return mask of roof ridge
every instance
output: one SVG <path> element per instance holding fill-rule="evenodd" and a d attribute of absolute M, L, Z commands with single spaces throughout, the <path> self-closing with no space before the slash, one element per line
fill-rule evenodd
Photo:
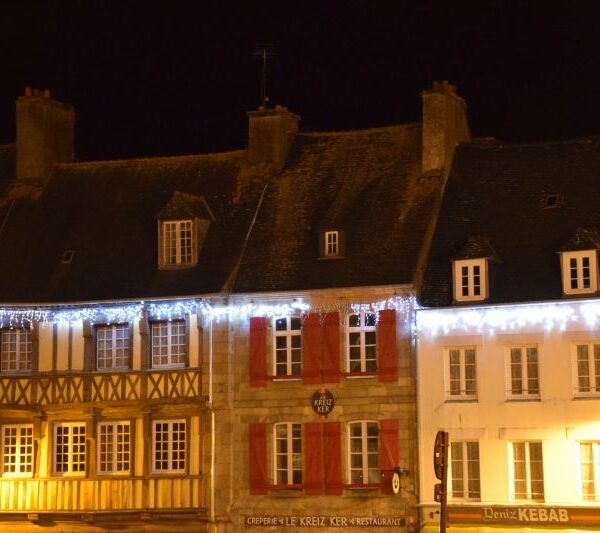
<path fill-rule="evenodd" d="M 360 133 L 369 134 L 378 132 L 412 128 L 420 126 L 422 122 L 413 122 L 415 123 L 410 123 L 376 127 L 351 130 L 330 131 L 320 132 L 298 132 L 297 136 L 311 137 L 324 136 L 348 136 Z"/>
<path fill-rule="evenodd" d="M 519 143 L 510 143 L 499 140 L 496 142 L 481 142 L 478 138 L 474 138 L 469 142 L 461 142 L 460 144 L 464 146 L 485 149 L 512 148 L 520 148 L 533 147 L 565 145 L 574 144 L 589 144 L 600 141 L 600 134 L 599 134 L 582 137 L 571 139 L 555 140 L 545 141 L 535 141 Z"/>

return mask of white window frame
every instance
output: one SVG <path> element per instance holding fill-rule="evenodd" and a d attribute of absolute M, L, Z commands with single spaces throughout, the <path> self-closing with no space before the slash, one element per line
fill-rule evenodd
<path fill-rule="evenodd" d="M 325 231 L 323 240 L 324 244 L 324 257 L 336 257 L 340 255 L 340 236 L 339 231 L 335 230 L 330 231 Z"/>
<path fill-rule="evenodd" d="M 129 475 L 131 471 L 132 457 L 132 443 L 131 422 L 128 420 L 120 420 L 118 421 L 106 421 L 98 422 L 96 443 L 97 449 L 97 473 L 103 475 Z M 102 431 L 111 427 L 111 442 L 106 443 L 107 449 L 103 452 L 104 437 L 108 434 Z M 106 460 L 103 461 L 103 453 L 107 455 Z M 110 463 L 110 468 L 104 465 L 104 463 Z M 126 431 L 122 430 L 126 427 Z"/>
<path fill-rule="evenodd" d="M 454 298 L 457 302 L 485 300 L 488 296 L 488 277 L 487 266 L 488 260 L 484 258 L 479 259 L 455 260 L 453 265 L 454 279 Z"/>
<path fill-rule="evenodd" d="M 347 473 L 349 485 L 360 486 L 378 485 L 380 481 L 379 449 L 381 445 L 379 434 L 379 425 L 377 421 L 369 420 L 361 420 L 348 422 L 347 429 L 348 469 Z M 368 447 L 369 439 L 375 438 L 368 435 L 369 426 L 376 428 L 377 433 L 376 437 L 377 443 L 376 449 L 369 451 Z M 361 467 L 353 467 L 353 456 L 361 456 Z M 352 434 L 353 427 L 360 427 L 360 437 L 355 439 Z M 360 440 L 360 451 L 353 451 L 353 440 Z M 359 472 L 363 482 L 356 482 L 353 477 L 353 472 Z M 369 457 L 375 457 L 376 466 L 369 466 Z"/>
<path fill-rule="evenodd" d="M 186 320 L 181 319 L 176 320 L 154 321 L 150 323 L 151 335 L 151 346 L 152 368 L 183 368 L 187 365 L 188 351 L 188 337 Z M 183 335 L 183 344 L 173 342 L 180 339 Z M 167 360 L 166 364 L 160 362 L 165 356 Z M 160 353 L 162 349 L 166 349 L 166 354 Z M 162 339 L 166 339 L 166 343 L 161 345 Z M 165 335 L 161 335 L 166 328 Z M 180 332 L 183 327 L 183 333 Z"/>
<path fill-rule="evenodd" d="M 27 328 L 12 328 L 1 330 L 0 346 L 0 370 L 4 373 L 9 373 L 30 372 L 32 369 L 33 358 L 32 349 L 32 337 L 31 330 Z M 14 345 L 14 350 L 9 348 Z"/>
<path fill-rule="evenodd" d="M 194 250 L 195 234 L 194 221 L 191 219 L 176 220 L 162 221 L 162 249 L 163 265 L 169 267 L 192 265 L 195 263 L 195 255 Z M 187 231 L 186 235 L 182 234 Z M 175 252 L 172 255 L 171 251 Z"/>
<path fill-rule="evenodd" d="M 33 424 L 8 424 L 2 426 L 2 478 L 32 477 L 34 465 L 34 449 L 33 428 Z M 8 471 L 10 466 L 14 466 L 15 472 Z M 14 439 L 11 443 L 8 439 Z M 8 461 L 9 456 L 12 460 Z"/>
<path fill-rule="evenodd" d="M 282 316 L 278 317 L 274 317 L 272 322 L 273 340 L 273 376 L 277 379 L 296 378 L 300 379 L 302 375 L 302 327 L 301 318 L 297 316 Z M 277 330 L 277 323 L 285 320 L 285 330 Z M 278 358 L 278 354 L 285 355 L 285 361 L 279 363 Z M 299 326 L 297 330 L 291 327 L 297 322 Z M 281 338 L 285 346 L 277 346 Z M 277 372 L 285 367 L 285 373 Z M 299 346 L 293 346 L 294 342 L 299 342 Z M 299 361 L 294 360 L 299 356 Z"/>
<path fill-rule="evenodd" d="M 346 361 L 347 371 L 352 374 L 376 373 L 378 369 L 377 352 L 377 312 L 369 312 L 361 311 L 356 313 L 348 313 L 345 318 L 346 332 Z M 359 326 L 350 326 L 350 320 L 352 316 L 359 316 Z M 351 339 L 354 334 L 358 334 L 358 344 L 352 344 Z M 374 335 L 375 343 L 367 342 L 367 335 L 371 336 L 370 334 Z M 368 315 L 373 317 L 373 325 L 366 325 Z M 353 348 L 358 348 L 358 352 L 359 358 L 353 357 Z M 353 363 L 359 362 L 360 370 L 352 369 Z M 371 347 L 373 352 L 371 356 L 367 353 Z"/>
<path fill-rule="evenodd" d="M 538 346 L 534 344 L 524 344 L 507 346 L 505 350 L 505 367 L 506 371 L 507 395 L 507 399 L 523 399 L 540 400 L 539 353 Z M 520 373 L 521 392 L 518 392 L 518 387 L 513 388 L 513 384 L 519 381 L 519 378 L 513 376 L 513 371 L 518 370 Z M 519 359 L 518 363 L 513 362 L 513 354 L 518 351 L 519 355 Z M 533 363 L 528 360 L 529 355 L 534 351 L 535 355 L 535 362 Z M 530 388 L 534 383 L 538 385 Z M 535 372 L 532 371 L 535 366 Z"/>
<path fill-rule="evenodd" d="M 573 354 L 572 358 L 573 372 L 573 379 L 574 395 L 577 397 L 595 397 L 600 396 L 600 341 L 592 341 L 588 342 L 575 342 L 573 345 Z M 580 374 L 580 368 L 579 347 L 585 347 L 587 351 L 587 358 L 581 358 L 581 362 L 587 361 L 588 376 Z M 581 386 L 582 379 L 587 377 L 589 386 Z M 581 390 L 586 388 L 590 390 Z"/>
<path fill-rule="evenodd" d="M 477 346 L 451 346 L 444 349 L 445 396 L 447 401 L 475 401 L 478 397 L 478 378 L 477 373 L 478 369 L 477 360 Z M 473 365 L 468 365 L 474 367 L 474 378 L 468 381 L 474 381 L 474 391 L 467 391 L 467 378 L 466 376 L 467 364 L 466 360 L 467 356 L 467 351 L 474 351 L 474 361 Z M 452 376 L 452 367 L 453 352 L 457 351 L 459 356 L 458 365 L 459 374 L 458 381 L 458 391 L 452 388 L 453 384 L 456 380 Z"/>
<path fill-rule="evenodd" d="M 454 500 L 469 501 L 481 501 L 481 473 L 480 466 L 479 441 L 451 441 L 449 448 L 448 479 L 449 497 Z M 463 486 L 462 494 L 454 491 L 454 481 L 461 481 Z M 476 446 L 477 454 L 477 458 L 469 457 L 469 452 Z M 460 458 L 455 457 L 453 451 L 460 446 L 461 454 Z M 477 465 L 477 476 L 475 478 L 472 466 L 475 462 Z M 477 491 L 471 484 L 476 483 Z"/>
<path fill-rule="evenodd" d="M 66 476 L 81 477 L 86 475 L 87 467 L 87 455 L 86 426 L 85 422 L 78 421 L 76 422 L 56 422 L 53 426 L 53 475 L 58 476 Z M 58 461 L 58 444 L 57 440 L 58 438 L 59 428 L 67 429 L 66 435 L 67 457 L 66 462 Z M 64 464 L 65 470 L 59 470 L 57 464 Z M 73 447 L 77 447 L 77 459 L 73 451 Z M 75 468 L 82 465 L 83 469 Z M 83 428 L 83 432 L 79 431 Z"/>
<path fill-rule="evenodd" d="M 186 419 L 169 419 L 167 420 L 156 420 L 152 421 L 152 472 L 156 474 L 186 474 L 188 461 L 188 424 Z M 168 429 L 166 434 L 167 438 L 164 442 L 166 443 L 167 463 L 166 469 L 161 465 L 157 465 L 157 461 L 156 457 L 158 452 L 157 425 L 167 424 Z M 175 427 L 176 423 L 178 425 L 183 424 L 183 441 L 178 439 L 174 439 Z M 174 456 L 174 454 L 180 451 L 179 445 L 183 442 L 183 459 Z M 174 467 L 174 463 L 179 463 L 183 461 L 183 465 L 178 465 Z"/>
<path fill-rule="evenodd" d="M 579 466 L 578 475 L 580 497 L 582 501 L 589 502 L 600 501 L 600 441 L 585 440 L 577 443 L 577 462 Z M 592 458 L 591 463 L 593 479 L 587 480 L 592 483 L 592 491 L 586 493 L 584 486 L 583 471 L 583 456 L 581 449 L 583 445 L 591 447 L 591 454 Z"/>
<path fill-rule="evenodd" d="M 273 460 L 273 478 L 275 485 L 285 486 L 291 486 L 302 485 L 304 481 L 304 461 L 303 457 L 304 447 L 304 440 L 302 424 L 292 422 L 274 423 L 273 432 L 273 449 L 274 453 Z M 279 442 L 283 443 L 285 450 L 280 453 L 279 448 Z M 284 435 L 280 437 L 278 429 L 284 430 Z M 294 450 L 294 443 L 299 443 L 299 449 Z M 280 472 L 285 478 L 285 482 L 280 480 Z M 294 483 L 295 474 L 300 476 Z M 283 463 L 287 463 L 287 467 L 282 467 Z"/>
<path fill-rule="evenodd" d="M 96 369 L 99 371 L 104 371 L 125 370 L 130 368 L 131 353 L 130 352 L 130 328 L 128 323 L 119 323 L 117 324 L 105 324 L 96 326 Z M 117 365 L 117 360 L 124 357 L 118 357 L 120 349 L 126 354 L 126 362 L 122 365 Z M 110 357 L 102 357 L 104 365 L 109 364 L 109 366 L 100 366 L 101 354 L 109 354 Z M 110 336 L 102 339 L 100 332 L 110 332 Z M 125 332 L 124 338 L 120 339 L 117 334 L 120 330 Z M 101 342 L 110 342 L 110 346 L 100 347 Z M 118 341 L 124 341 L 123 347 L 117 347 Z"/>
<path fill-rule="evenodd" d="M 545 502 L 545 481 L 543 455 L 543 446 L 542 441 L 514 441 L 509 443 L 508 449 L 509 469 L 510 498 L 514 501 Z M 542 491 L 541 498 L 534 498 L 532 490 L 532 472 L 531 445 L 539 445 L 541 454 L 541 465 L 542 479 L 534 481 L 542 481 Z M 525 478 L 526 490 L 525 497 L 517 497 L 516 490 L 516 482 L 514 446 L 524 445 L 524 453 Z"/>
<path fill-rule="evenodd" d="M 561 255 L 562 273 L 563 293 L 567 295 L 576 294 L 586 294 L 595 293 L 598 289 L 597 254 L 597 250 L 583 250 L 585 251 L 562 252 Z M 583 265 L 585 261 L 589 262 L 587 266 Z"/>

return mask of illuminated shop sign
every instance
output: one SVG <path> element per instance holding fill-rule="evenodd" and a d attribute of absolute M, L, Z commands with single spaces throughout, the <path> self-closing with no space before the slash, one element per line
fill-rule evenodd
<path fill-rule="evenodd" d="M 375 516 L 360 517 L 340 516 L 312 516 L 308 515 L 304 516 L 300 515 L 288 516 L 256 516 L 244 516 L 244 523 L 246 528 L 257 527 L 271 527 L 275 526 L 279 528 L 286 527 L 338 528 L 359 527 L 371 528 L 384 527 L 405 527 L 405 517 Z"/>

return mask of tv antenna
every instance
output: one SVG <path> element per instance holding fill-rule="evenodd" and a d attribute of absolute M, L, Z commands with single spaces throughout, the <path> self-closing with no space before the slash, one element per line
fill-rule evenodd
<path fill-rule="evenodd" d="M 273 45 L 269 43 L 260 43 L 255 46 L 253 57 L 258 60 L 261 68 L 260 96 L 260 100 L 265 108 L 269 106 L 269 98 L 267 94 L 267 84 L 268 64 L 268 60 L 273 57 Z"/>

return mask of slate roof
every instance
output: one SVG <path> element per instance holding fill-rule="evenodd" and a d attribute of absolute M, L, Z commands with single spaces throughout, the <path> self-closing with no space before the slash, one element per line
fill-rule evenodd
<path fill-rule="evenodd" d="M 458 147 L 446 189 L 431 248 L 419 301 L 424 306 L 452 306 L 451 260 L 458 255 L 470 238 L 476 236 L 485 238 L 497 255 L 498 261 L 490 264 L 489 303 L 524 302 L 563 298 L 558 251 L 571 244 L 579 228 L 586 228 L 586 238 L 594 240 L 600 225 L 600 136 L 572 141 L 517 145 L 467 143 Z"/>
<path fill-rule="evenodd" d="M 224 286 L 237 293 L 412 283 L 421 246 L 442 182 L 438 176 L 421 177 L 421 127 L 419 123 L 350 132 L 298 134 L 283 172 L 272 177 L 246 163 L 246 151 L 190 156 L 62 164 L 56 164 L 39 199 L 19 198 L 12 202 L 0 240 L 0 303 L 50 303 L 199 295 L 222 292 Z M 190 269 L 161 270 L 157 268 L 157 216 L 170 202 L 189 204 L 203 200 L 214 217 L 199 255 L 197 266 Z M 318 230 L 326 223 L 346 231 L 345 259 L 318 260 Z M 65 264 L 60 260 L 66 250 L 74 250 L 72 262 Z M 264 190 L 264 202 L 256 210 Z M 6 201 L 0 215 L 7 214 Z M 257 220 L 249 233 L 254 214 Z"/>

